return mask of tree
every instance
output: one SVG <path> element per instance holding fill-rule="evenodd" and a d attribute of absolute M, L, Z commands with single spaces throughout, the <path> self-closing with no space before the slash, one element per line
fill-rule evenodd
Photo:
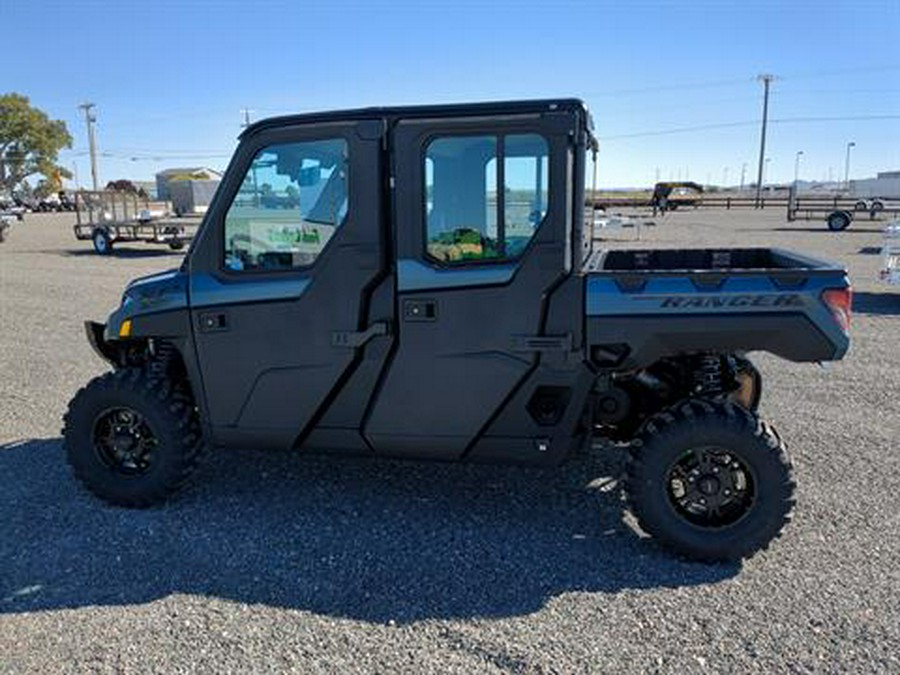
<path fill-rule="evenodd" d="M 56 164 L 59 151 L 72 146 L 72 138 L 63 121 L 50 119 L 45 112 L 31 106 L 28 98 L 16 93 L 0 95 L 0 191 L 12 192 L 30 176 L 40 174 L 52 181 L 60 177 L 71 178 L 70 172 Z"/>
<path fill-rule="evenodd" d="M 106 186 L 106 190 L 118 191 L 136 195 L 141 198 L 147 198 L 147 192 L 141 187 L 135 186 L 129 179 L 120 179 L 113 181 L 109 181 Z"/>

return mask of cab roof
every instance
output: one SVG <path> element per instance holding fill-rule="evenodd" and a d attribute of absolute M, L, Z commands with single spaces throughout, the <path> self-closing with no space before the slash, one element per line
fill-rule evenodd
<path fill-rule="evenodd" d="M 263 119 L 250 125 L 239 135 L 240 139 L 266 129 L 304 124 L 383 119 L 390 125 L 401 119 L 537 114 L 561 111 L 575 113 L 582 118 L 584 127 L 591 134 L 593 130 L 593 123 L 589 110 L 584 102 L 575 98 L 525 100 L 431 105 L 375 107 L 295 114 Z"/>

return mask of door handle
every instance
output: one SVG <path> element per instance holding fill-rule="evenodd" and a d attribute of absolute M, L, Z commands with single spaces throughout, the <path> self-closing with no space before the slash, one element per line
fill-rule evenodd
<path fill-rule="evenodd" d="M 220 332 L 228 330 L 229 323 L 227 313 L 223 312 L 208 312 L 199 314 L 199 330 L 202 332 Z"/>
<path fill-rule="evenodd" d="M 336 331 L 332 333 L 332 346 L 337 347 L 343 347 L 356 348 L 361 347 L 374 338 L 378 336 L 385 336 L 390 334 L 390 328 L 388 322 L 376 322 L 363 331 Z"/>

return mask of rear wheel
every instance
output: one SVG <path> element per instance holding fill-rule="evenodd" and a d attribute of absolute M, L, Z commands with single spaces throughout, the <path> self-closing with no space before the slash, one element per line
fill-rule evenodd
<path fill-rule="evenodd" d="M 868 206 L 865 200 L 858 200 L 854 205 L 854 210 L 859 212 L 868 211 Z"/>
<path fill-rule="evenodd" d="M 835 211 L 828 216 L 827 221 L 828 228 L 832 231 L 841 231 L 846 229 L 852 221 L 852 217 L 850 213 L 845 211 Z"/>
<path fill-rule="evenodd" d="M 661 413 L 649 420 L 633 450 L 629 467 L 629 496 L 633 511 L 641 527 L 669 547 L 690 558 L 708 561 L 735 560 L 750 556 L 769 545 L 790 519 L 795 485 L 785 447 L 773 429 L 747 410 L 733 404 L 691 400 Z"/>
<path fill-rule="evenodd" d="M 76 476 L 91 492 L 105 501 L 121 506 L 144 507 L 162 500 L 181 486 L 196 467 L 202 446 L 201 432 L 192 400 L 186 390 L 163 379 L 149 377 L 140 369 L 127 369 L 95 378 L 75 395 L 65 416 L 63 433 L 65 451 Z"/>

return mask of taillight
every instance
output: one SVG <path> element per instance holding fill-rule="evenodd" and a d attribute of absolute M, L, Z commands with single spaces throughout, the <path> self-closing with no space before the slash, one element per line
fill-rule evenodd
<path fill-rule="evenodd" d="M 835 319 L 845 333 L 849 333 L 852 309 L 852 287 L 838 289 L 828 289 L 822 292 L 822 299 L 831 311 Z"/>

